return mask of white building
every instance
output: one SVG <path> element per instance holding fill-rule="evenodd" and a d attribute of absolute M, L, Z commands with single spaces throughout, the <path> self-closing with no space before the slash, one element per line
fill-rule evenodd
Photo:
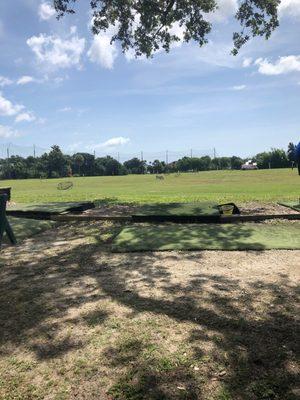
<path fill-rule="evenodd" d="M 258 163 L 255 163 L 251 160 L 249 160 L 241 166 L 241 169 L 244 170 L 254 170 L 258 169 L 257 164 Z"/>

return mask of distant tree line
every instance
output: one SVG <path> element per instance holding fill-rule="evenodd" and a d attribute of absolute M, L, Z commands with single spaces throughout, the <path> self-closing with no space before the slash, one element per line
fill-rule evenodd
<path fill-rule="evenodd" d="M 30 156 L 26 158 L 18 156 L 12 156 L 6 159 L 0 159 L 0 179 L 54 178 L 77 176 L 107 176 L 133 174 L 142 174 L 146 173 L 155 174 L 178 172 L 220 170 L 226 170 L 230 169 L 237 170 L 241 169 L 242 164 L 250 158 L 244 159 L 236 156 L 228 157 L 218 157 L 212 158 L 208 156 L 198 157 L 184 157 L 176 161 L 167 164 L 163 161 L 157 160 L 150 162 L 134 158 L 122 163 L 110 156 L 102 157 L 95 157 L 88 153 L 77 153 L 72 156 L 63 154 L 59 146 L 54 145 L 49 153 L 46 153 L 39 157 Z M 271 149 L 270 151 L 259 153 L 250 159 L 254 162 L 256 162 L 259 169 L 276 168 L 285 168 L 290 167 L 296 164 L 295 155 L 295 144 L 289 143 L 287 151 L 280 149 Z"/>

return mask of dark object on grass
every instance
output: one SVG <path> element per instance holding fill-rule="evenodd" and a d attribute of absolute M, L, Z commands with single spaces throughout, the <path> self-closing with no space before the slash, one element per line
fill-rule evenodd
<path fill-rule="evenodd" d="M 7 195 L 5 194 L 0 194 L 0 245 L 1 247 L 4 231 L 7 235 L 9 239 L 12 244 L 16 244 L 16 239 L 14 235 L 13 231 L 7 219 L 6 215 L 6 211 Z"/>
<path fill-rule="evenodd" d="M 2 187 L 4 188 L 0 188 L 0 195 L 5 194 L 7 195 L 7 201 L 10 201 L 11 199 L 11 187 Z"/>
<path fill-rule="evenodd" d="M 228 203 L 224 204 L 218 205 L 218 207 L 220 211 L 221 214 L 234 214 L 232 215 L 240 214 L 240 211 L 238 207 L 233 203 Z M 230 212 L 227 211 L 231 210 L 230 211 Z"/>
<path fill-rule="evenodd" d="M 72 188 L 73 187 L 73 183 L 69 181 L 65 182 L 61 182 L 57 185 L 57 189 L 60 190 L 67 190 Z"/>

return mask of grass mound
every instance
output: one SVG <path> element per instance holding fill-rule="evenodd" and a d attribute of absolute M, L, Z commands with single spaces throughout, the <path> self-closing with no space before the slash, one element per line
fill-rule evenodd
<path fill-rule="evenodd" d="M 299 224 L 293 224 L 286 222 L 273 224 L 258 224 L 254 223 L 234 224 L 225 225 L 221 224 L 181 225 L 177 224 L 157 225 L 134 225 L 124 228 L 115 239 L 112 246 L 113 252 L 125 252 L 179 250 L 256 250 L 279 249 L 300 249 L 300 245 Z"/>

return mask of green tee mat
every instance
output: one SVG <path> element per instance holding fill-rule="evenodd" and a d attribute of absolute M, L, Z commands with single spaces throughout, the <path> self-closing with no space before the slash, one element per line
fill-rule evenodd
<path fill-rule="evenodd" d="M 22 218 L 8 217 L 9 222 L 14 232 L 15 236 L 19 242 L 25 239 L 40 233 L 53 227 L 58 223 L 54 221 L 29 219 L 27 218 Z M 4 234 L 3 243 L 8 243 L 7 237 Z"/>
<path fill-rule="evenodd" d="M 300 203 L 298 202 L 281 202 L 283 203 L 278 203 L 278 204 L 283 206 L 286 207 L 290 208 L 296 211 L 299 211 L 300 213 Z"/>
<path fill-rule="evenodd" d="M 1 246 L 3 238 L 5 232 L 11 244 L 16 244 L 16 239 L 13 231 L 7 218 L 6 213 L 6 208 L 7 196 L 6 194 L 2 194 L 1 196 L 0 194 L 0 246 Z"/>
<path fill-rule="evenodd" d="M 152 204 L 141 206 L 140 208 L 132 217 L 133 222 L 161 222 L 165 221 L 176 222 L 218 222 L 222 213 L 222 207 L 225 205 L 219 205 L 214 202 L 198 202 L 196 203 L 179 203 L 157 204 Z M 238 208 L 232 203 L 231 203 L 233 214 L 239 213 Z"/>
<path fill-rule="evenodd" d="M 94 202 L 48 202 L 50 203 L 32 204 L 19 204 L 12 206 L 7 209 L 7 214 L 14 216 L 33 216 L 35 215 L 43 217 L 65 213 L 74 212 L 78 212 L 86 210 L 95 207 Z"/>
<path fill-rule="evenodd" d="M 275 224 L 244 223 L 242 224 L 217 224 L 185 225 L 175 224 L 155 225 L 151 224 L 143 225 L 137 224 L 125 227 L 115 239 L 112 244 L 112 252 L 121 252 L 154 251 L 177 250 L 256 250 L 279 249 L 300 249 L 300 223 L 279 222 Z"/>

